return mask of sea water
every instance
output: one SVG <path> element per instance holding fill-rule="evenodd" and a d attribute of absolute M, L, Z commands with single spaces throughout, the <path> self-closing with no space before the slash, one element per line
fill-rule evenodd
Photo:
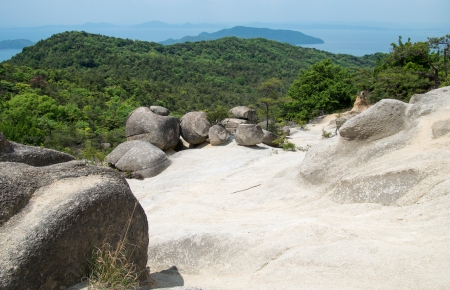
<path fill-rule="evenodd" d="M 428 37 L 439 37 L 449 33 L 439 29 L 401 29 L 367 30 L 345 30 L 341 29 L 337 30 L 327 29 L 305 29 L 301 31 L 305 34 L 323 39 L 325 43 L 321 44 L 305 45 L 300 45 L 303 47 L 308 47 L 330 52 L 337 54 L 349 54 L 357 56 L 361 56 L 378 52 L 388 53 L 392 47 L 390 43 L 398 43 L 399 36 L 402 36 L 402 41 L 405 42 L 410 38 L 412 42 L 424 41 L 428 41 Z"/>
<path fill-rule="evenodd" d="M 3 49 L 5 50 L 0 50 L 0 62 L 5 60 L 9 60 L 11 57 L 22 51 L 21 49 Z"/>

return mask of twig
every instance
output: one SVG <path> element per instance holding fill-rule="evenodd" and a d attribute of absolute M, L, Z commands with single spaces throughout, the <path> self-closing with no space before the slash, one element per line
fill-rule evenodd
<path fill-rule="evenodd" d="M 246 189 L 241 190 L 230 193 L 231 194 L 232 194 L 245 191 L 259 186 L 262 184 L 258 184 L 258 185 L 253 186 Z"/>

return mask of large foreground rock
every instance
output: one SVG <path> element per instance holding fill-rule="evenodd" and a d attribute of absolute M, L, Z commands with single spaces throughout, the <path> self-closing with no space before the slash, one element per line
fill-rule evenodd
<path fill-rule="evenodd" d="M 237 127 L 236 133 L 235 140 L 238 145 L 251 146 L 258 144 L 263 142 L 264 135 L 263 131 L 260 126 L 253 124 L 242 124 Z"/>
<path fill-rule="evenodd" d="M 125 130 L 126 136 L 128 141 L 136 140 L 140 140 L 148 142 L 163 150 L 174 148 L 178 143 L 180 135 L 180 128 L 178 120 L 174 117 L 155 114 L 150 108 L 144 107 L 140 107 L 131 113 L 126 123 Z"/>
<path fill-rule="evenodd" d="M 75 160 L 75 158 L 71 155 L 61 152 L 55 150 L 32 146 L 23 145 L 18 143 L 8 141 L 0 131 L 0 162 L 16 162 L 23 163 L 34 166 L 45 166 Z"/>
<path fill-rule="evenodd" d="M 426 94 L 413 96 L 409 104 L 394 100 L 383 100 L 346 122 L 340 129 L 341 138 L 332 138 L 313 147 L 308 152 L 301 167 L 301 177 L 310 184 L 321 185 L 331 191 L 331 197 L 336 201 L 342 203 L 378 203 L 384 205 L 402 205 L 413 204 L 419 200 L 450 193 L 443 187 L 448 186 L 448 177 L 450 173 L 450 150 L 448 150 L 448 136 L 436 138 L 441 132 L 442 125 L 450 110 L 450 87 L 432 91 Z"/>
<path fill-rule="evenodd" d="M 44 167 L 35 167 L 20 163 L 0 162 L 0 289 L 62 289 L 78 282 L 87 275 L 88 260 L 94 248 L 109 242 L 114 248 L 120 239 L 124 238 L 130 254 L 130 259 L 141 273 L 141 279 L 147 279 L 146 270 L 148 239 L 148 224 L 144 211 L 130 190 L 126 181 L 111 169 L 88 166 L 81 162 L 73 161 Z M 131 223 L 127 233 L 126 231 L 130 218 Z"/>
<path fill-rule="evenodd" d="M 181 135 L 186 142 L 193 145 L 203 143 L 208 137 L 209 130 L 211 126 L 211 124 L 208 120 L 205 112 L 189 112 L 182 117 L 180 127 L 181 125 Z"/>
<path fill-rule="evenodd" d="M 144 178 L 148 178 L 156 176 L 169 166 L 170 162 L 167 158 L 165 153 L 155 146 L 147 142 L 139 140 L 125 142 L 116 147 L 104 160 L 116 168 L 124 172 L 130 172 L 133 177 Z"/>
<path fill-rule="evenodd" d="M 230 135 L 223 125 L 214 125 L 209 129 L 209 133 L 208 133 L 210 144 L 215 146 L 220 145 L 226 143 Z"/>

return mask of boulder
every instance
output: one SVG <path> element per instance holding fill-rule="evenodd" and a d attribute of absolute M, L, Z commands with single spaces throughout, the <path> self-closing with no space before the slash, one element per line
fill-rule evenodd
<path fill-rule="evenodd" d="M 180 127 L 181 125 L 181 135 L 186 142 L 193 145 L 203 143 L 208 137 L 209 130 L 211 126 L 211 124 L 208 120 L 205 112 L 189 112 L 182 117 Z"/>
<path fill-rule="evenodd" d="M 450 133 L 450 119 L 446 119 L 448 120 L 441 120 L 437 121 L 432 124 L 432 128 L 433 138 L 438 138 L 445 135 Z"/>
<path fill-rule="evenodd" d="M 124 239 L 129 254 L 129 260 L 136 265 L 136 272 L 141 273 L 140 280 L 149 279 L 146 269 L 148 241 L 148 222 L 144 211 L 130 189 L 125 179 L 109 168 L 88 166 L 78 160 L 42 167 L 35 167 L 20 163 L 0 162 L 0 289 L 65 289 L 69 286 L 75 284 L 88 275 L 88 258 L 92 256 L 92 251 L 106 243 L 116 247 L 120 239 Z"/>
<path fill-rule="evenodd" d="M 351 140 L 362 140 L 366 139 L 371 140 L 377 140 L 389 136 L 398 132 L 404 128 L 406 124 L 406 111 L 408 104 L 397 100 L 389 99 L 384 99 L 379 102 L 367 110 L 363 114 L 359 114 L 346 122 L 339 129 L 341 137 Z"/>
<path fill-rule="evenodd" d="M 274 133 L 263 129 L 263 132 L 264 134 L 262 143 L 265 144 L 269 146 L 275 147 L 279 147 L 279 145 L 272 142 L 278 138 L 278 136 Z"/>
<path fill-rule="evenodd" d="M 18 143 L 8 141 L 1 132 L 0 134 L 0 162 L 14 162 L 23 163 L 34 166 L 44 166 L 71 161 L 76 159 L 71 155 L 61 152 L 55 150 L 32 146 L 23 145 Z"/>
<path fill-rule="evenodd" d="M 180 133 L 180 128 L 178 120 L 174 117 L 168 116 L 163 116 L 156 114 L 146 107 L 140 107 L 133 111 L 128 118 L 125 128 L 126 136 L 128 141 L 136 140 L 140 140 L 148 142 L 163 150 L 169 149 L 175 147 L 179 141 Z"/>
<path fill-rule="evenodd" d="M 253 124 L 242 124 L 237 127 L 235 139 L 237 144 L 240 145 L 248 146 L 252 146 L 263 142 L 264 135 L 263 131 L 260 126 Z"/>
<path fill-rule="evenodd" d="M 226 129 L 227 131 L 231 133 L 235 133 L 237 128 L 240 124 L 247 124 L 251 123 L 250 121 L 242 119 L 232 118 L 225 118 L 221 123 Z"/>
<path fill-rule="evenodd" d="M 281 129 L 282 133 L 286 136 L 289 136 L 290 134 L 290 128 L 287 126 L 283 126 Z"/>
<path fill-rule="evenodd" d="M 245 106 L 239 106 L 231 109 L 230 112 L 237 118 L 253 121 L 256 121 L 256 111 L 252 109 Z"/>
<path fill-rule="evenodd" d="M 171 113 L 170 112 L 167 108 L 159 106 L 150 106 L 150 110 L 154 113 L 161 116 L 167 116 Z"/>
<path fill-rule="evenodd" d="M 226 143 L 230 135 L 223 125 L 218 124 L 213 126 L 209 129 L 209 133 L 208 133 L 210 144 L 216 146 L 216 145 L 220 145 Z"/>
<path fill-rule="evenodd" d="M 118 169 L 124 172 L 131 172 L 133 177 L 144 178 L 149 178 L 157 175 L 167 168 L 170 164 L 170 162 L 163 151 L 155 146 L 147 142 L 139 140 L 125 142 L 116 147 L 105 159 L 106 162 Z"/>

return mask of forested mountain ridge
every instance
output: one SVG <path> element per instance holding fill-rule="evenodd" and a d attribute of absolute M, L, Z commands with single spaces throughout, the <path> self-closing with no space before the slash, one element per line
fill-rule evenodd
<path fill-rule="evenodd" d="M 14 40 L 8 40 L 0 41 L 0 49 L 21 49 L 25 47 L 30 46 L 34 44 L 35 43 L 31 41 L 26 39 L 16 39 Z"/>
<path fill-rule="evenodd" d="M 124 123 L 129 113 L 138 106 L 161 105 L 167 107 L 178 117 L 187 112 L 197 110 L 214 110 L 218 108 L 225 112 L 235 105 L 257 105 L 261 94 L 257 89 L 260 84 L 271 78 L 279 78 L 283 85 L 282 92 L 286 92 L 300 71 L 321 60 L 330 59 L 335 63 L 348 68 L 373 67 L 378 56 L 355 57 L 348 55 L 337 55 L 313 49 L 303 48 L 264 39 L 251 39 L 225 38 L 214 41 L 178 44 L 166 46 L 152 42 L 136 41 L 79 32 L 65 32 L 51 37 L 23 50 L 9 61 L 0 64 L 0 129 L 9 140 L 32 145 L 39 145 L 64 151 L 80 157 L 102 159 L 109 149 L 102 149 L 101 144 L 107 142 L 115 146 L 124 141 Z"/>
<path fill-rule="evenodd" d="M 177 43 L 194 42 L 220 39 L 224 37 L 230 37 L 234 36 L 240 38 L 248 39 L 255 38 L 264 38 L 269 40 L 273 40 L 294 45 L 307 44 L 314 44 L 325 43 L 322 39 L 310 36 L 297 31 L 289 30 L 283 30 L 279 29 L 275 30 L 266 28 L 257 28 L 251 27 L 237 26 L 229 29 L 225 29 L 211 33 L 203 32 L 196 36 L 186 36 L 178 40 L 170 39 L 158 43 L 168 45 Z"/>
<path fill-rule="evenodd" d="M 101 91 L 113 84 L 120 87 L 127 92 L 120 97 L 128 98 L 134 95 L 136 100 L 143 105 L 148 105 L 160 100 L 173 111 L 181 114 L 186 111 L 204 109 L 220 105 L 233 106 L 243 102 L 253 104 L 257 98 L 256 87 L 262 82 L 273 77 L 281 79 L 287 89 L 302 68 L 306 68 L 321 60 L 329 58 L 335 63 L 345 67 L 373 67 L 378 56 L 373 55 L 358 57 L 347 55 L 337 55 L 313 49 L 303 48 L 264 39 L 251 39 L 225 38 L 211 42 L 188 43 L 165 46 L 152 42 L 136 41 L 78 32 L 66 32 L 52 37 L 24 50 L 9 61 L 10 64 L 28 66 L 35 69 L 64 69 L 79 75 L 86 88 Z"/>

